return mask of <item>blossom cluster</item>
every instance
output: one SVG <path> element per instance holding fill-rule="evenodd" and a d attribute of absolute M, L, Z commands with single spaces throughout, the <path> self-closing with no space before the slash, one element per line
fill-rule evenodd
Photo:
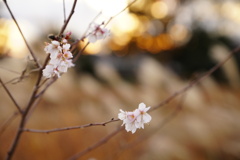
<path fill-rule="evenodd" d="M 44 50 L 47 54 L 50 54 L 50 60 L 48 64 L 43 71 L 43 76 L 47 78 L 50 78 L 56 76 L 59 78 L 63 72 L 64 73 L 67 72 L 68 68 L 73 67 L 74 65 L 72 62 L 72 58 L 73 56 L 70 50 L 71 45 L 68 43 L 68 39 L 70 39 L 71 32 L 68 32 L 65 37 L 61 38 L 61 40 L 52 40 L 51 43 L 46 43 Z"/>
<path fill-rule="evenodd" d="M 132 134 L 136 132 L 137 129 L 144 129 L 144 124 L 150 122 L 152 118 L 147 112 L 150 108 L 151 107 L 145 107 L 147 106 L 143 103 L 140 103 L 138 108 L 131 112 L 128 111 L 124 111 L 120 109 L 120 113 L 118 114 L 118 118 L 123 121 L 123 124 L 121 125 L 125 125 L 125 128 L 127 132 L 131 131 L 132 133 Z"/>
<path fill-rule="evenodd" d="M 98 40 L 103 39 L 110 35 L 110 30 L 107 29 L 103 27 L 103 22 L 102 24 L 92 23 L 90 26 L 90 27 L 87 34 L 88 40 L 90 43 L 94 43 Z"/>

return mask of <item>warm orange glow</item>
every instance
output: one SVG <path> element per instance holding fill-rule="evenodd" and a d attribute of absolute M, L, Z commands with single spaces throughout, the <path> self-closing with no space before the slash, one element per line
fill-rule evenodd
<path fill-rule="evenodd" d="M 109 43 L 111 50 L 118 51 L 124 50 L 122 49 L 126 46 L 119 45 L 117 44 L 113 41 L 112 41 Z"/>
<path fill-rule="evenodd" d="M 16 58 L 22 58 L 26 56 L 29 52 L 27 50 L 26 46 L 20 33 L 16 25 L 13 21 L 9 21 L 5 20 L 1 23 L 5 25 L 1 27 L 0 36 L 3 37 L 7 37 L 5 46 L 8 50 L 9 48 L 9 55 Z M 33 37 L 33 32 L 31 24 L 30 24 L 25 21 L 23 21 L 19 20 L 19 23 L 24 34 L 28 41 L 28 43 L 31 43 L 31 37 Z M 0 43 L 3 43 L 1 40 Z"/>
<path fill-rule="evenodd" d="M 139 35 L 142 33 L 143 27 L 138 27 L 141 26 L 140 23 L 139 18 L 132 14 L 124 14 L 119 17 L 118 21 L 115 22 L 112 27 L 113 37 L 112 35 L 114 46 L 112 43 L 111 47 L 114 47 L 111 49 L 115 49 L 114 48 L 118 50 L 129 43 L 131 41 L 132 37 Z"/>
<path fill-rule="evenodd" d="M 140 23 L 136 15 L 132 14 L 125 14 L 121 16 L 117 19 L 119 20 L 114 22 L 116 23 L 113 24 L 113 30 L 117 30 L 116 34 L 120 34 L 124 32 L 126 33 L 127 32 L 129 33 L 135 31 L 138 27 L 140 24 Z"/>
<path fill-rule="evenodd" d="M 87 54 L 97 54 L 101 51 L 102 47 L 100 46 L 102 46 L 102 42 L 98 41 L 97 42 L 89 44 L 86 48 L 85 51 Z M 82 49 L 87 43 L 87 41 L 82 42 L 82 40 L 79 44 Z"/>
<path fill-rule="evenodd" d="M 147 36 L 143 37 L 139 37 L 137 40 L 137 43 L 138 47 L 146 50 L 152 53 L 159 53 L 160 51 L 172 49 L 174 46 L 174 44 L 171 38 L 168 34 L 161 34 L 155 37 Z"/>
<path fill-rule="evenodd" d="M 127 45 L 130 41 L 132 37 L 128 34 L 123 34 L 120 36 L 115 36 L 113 39 L 114 42 L 118 45 L 122 46 Z"/>
<path fill-rule="evenodd" d="M 167 4 L 165 2 L 161 1 L 157 1 L 153 3 L 151 7 L 151 13 L 154 18 L 160 19 L 165 18 L 168 14 L 169 10 Z"/>
<path fill-rule="evenodd" d="M 6 53 L 6 45 L 8 37 L 7 35 L 9 32 L 8 28 L 4 23 L 4 21 L 0 19 L 0 25 L 1 23 L 0 28 L 0 54 L 4 54 L 5 51 Z"/>

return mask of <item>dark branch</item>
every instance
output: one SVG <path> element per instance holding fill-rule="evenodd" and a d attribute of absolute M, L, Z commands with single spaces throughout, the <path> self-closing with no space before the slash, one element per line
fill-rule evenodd
<path fill-rule="evenodd" d="M 67 19 L 61 29 L 58 35 L 59 36 L 61 36 L 65 30 L 71 18 L 74 13 L 77 2 L 77 0 L 74 0 L 74 2 L 70 13 Z"/>
<path fill-rule="evenodd" d="M 77 129 L 81 129 L 89 127 L 98 126 L 105 126 L 110 123 L 118 121 L 121 121 L 118 119 L 112 119 L 110 120 L 105 122 L 99 123 L 92 123 L 78 126 L 74 126 L 70 127 L 58 128 L 49 130 L 45 130 L 29 129 L 25 129 L 22 131 L 26 132 L 41 133 L 45 133 L 49 134 L 47 133 L 57 132 L 70 130 Z"/>
<path fill-rule="evenodd" d="M 97 148 L 106 143 L 113 137 L 122 130 L 123 130 L 123 127 L 118 128 L 116 131 L 115 131 L 111 133 L 105 137 L 101 139 L 101 140 L 89 147 L 84 150 L 83 151 L 76 154 L 70 158 L 68 159 L 71 160 L 75 160 L 81 157 L 87 153 Z"/>
<path fill-rule="evenodd" d="M 17 21 L 10 8 L 6 0 L 4 0 L 4 2 L 10 14 L 18 29 L 27 47 L 30 53 L 33 58 L 33 59 L 35 62 L 38 68 L 42 67 L 41 66 L 36 57 L 34 53 L 26 39 Z"/>
<path fill-rule="evenodd" d="M 153 111 L 157 109 L 162 106 L 163 106 L 168 103 L 173 99 L 182 94 L 190 89 L 194 86 L 198 84 L 200 81 L 209 76 L 223 65 L 231 58 L 232 58 L 233 55 L 240 51 L 240 47 L 235 48 L 228 56 L 227 54 L 227 56 L 224 60 L 220 62 L 213 67 L 207 72 L 200 77 L 191 82 L 186 86 L 180 90 L 174 93 L 163 101 L 158 105 L 150 109 L 149 111 Z"/>

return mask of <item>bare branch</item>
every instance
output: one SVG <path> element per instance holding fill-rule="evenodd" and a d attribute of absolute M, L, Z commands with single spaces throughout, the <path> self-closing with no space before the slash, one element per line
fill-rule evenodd
<path fill-rule="evenodd" d="M 26 39 L 17 21 L 10 8 L 6 0 L 4 0 L 4 2 L 10 14 L 18 29 L 27 47 L 30 53 L 33 58 L 33 59 L 35 62 L 38 68 L 42 67 L 41 66 L 36 57 L 34 53 Z"/>
<path fill-rule="evenodd" d="M 74 0 L 74 2 L 70 13 L 67 19 L 61 29 L 58 35 L 59 36 L 61 36 L 65 30 L 71 18 L 74 13 L 77 1 L 78 0 Z"/>
<path fill-rule="evenodd" d="M 44 64 L 39 71 L 38 76 L 38 78 L 35 84 L 34 89 L 31 96 L 26 108 L 22 115 L 20 123 L 15 137 L 14 138 L 13 142 L 9 150 L 7 155 L 6 160 L 11 160 L 13 156 L 18 145 L 20 139 L 23 132 L 28 115 L 29 112 L 33 105 L 37 99 L 35 97 L 38 92 L 39 87 L 42 77 L 42 71 L 48 63 L 49 57 L 48 55 L 44 63 Z"/>
<path fill-rule="evenodd" d="M 78 153 L 70 158 L 68 159 L 71 160 L 75 160 L 81 157 L 87 153 L 97 148 L 106 143 L 113 137 L 122 130 L 123 130 L 123 127 L 118 128 L 116 131 L 115 131 L 111 133 L 105 137 L 103 138 L 99 141 L 91 146 L 87 148 L 81 152 Z"/>
<path fill-rule="evenodd" d="M 4 67 L 2 66 L 0 66 L 0 69 L 2 69 L 10 72 L 13 73 L 20 75 L 21 73 L 18 72 Z"/>
<path fill-rule="evenodd" d="M 79 51 L 75 57 L 74 56 L 73 62 L 76 62 L 77 60 L 86 48 L 90 43 L 88 41 L 87 44 Z"/>
<path fill-rule="evenodd" d="M 138 0 L 135 0 L 133 1 L 123 9 L 115 15 L 111 17 L 110 18 L 104 25 L 105 26 L 114 18 L 123 12 L 137 1 Z M 77 53 L 78 54 L 74 57 L 73 62 L 76 62 L 78 58 L 79 58 L 82 53 L 86 48 L 89 44 L 89 42 Z M 86 30 L 83 36 L 80 40 L 78 40 L 71 45 L 75 45 L 79 43 L 78 42 L 82 40 L 88 36 L 87 34 L 86 36 L 87 31 L 88 30 Z M 90 26 L 102 13 L 103 12 L 99 12 L 99 14 L 95 17 L 94 18 L 90 24 L 89 23 L 89 28 Z"/>
<path fill-rule="evenodd" d="M 154 134 L 161 129 L 172 120 L 178 115 L 176 114 L 179 114 L 182 109 L 183 105 L 186 95 L 184 93 L 181 98 L 178 104 L 172 113 L 171 113 L 165 118 L 164 119 L 159 125 L 151 130 L 151 131 L 144 134 L 143 134 L 135 139 L 131 142 L 129 142 L 125 145 L 121 147 L 120 151 L 123 152 L 125 150 L 127 150 L 134 147 L 134 146 L 138 146 L 138 144 L 146 140 L 152 136 Z"/>
<path fill-rule="evenodd" d="M 120 121 L 119 119 L 114 119 L 114 118 L 110 120 L 105 122 L 99 123 L 92 123 L 78 126 L 74 126 L 70 127 L 59 128 L 48 130 L 43 130 L 29 129 L 25 129 L 22 131 L 27 132 L 40 133 L 44 133 L 48 134 L 53 132 L 57 132 L 70 130 L 77 129 L 81 129 L 89 127 L 98 126 L 105 126 L 110 123 Z"/>
<path fill-rule="evenodd" d="M 65 0 L 63 0 L 63 12 L 64 20 L 64 24 L 66 21 L 66 9 Z"/>
<path fill-rule="evenodd" d="M 163 101 L 158 105 L 150 109 L 149 111 L 153 111 L 164 105 L 168 103 L 173 99 L 187 91 L 191 88 L 199 83 L 200 81 L 209 76 L 223 65 L 235 54 L 240 51 L 240 47 L 235 48 L 228 56 L 227 54 L 227 56 L 224 60 L 220 62 L 213 67 L 207 72 L 200 77 L 196 79 L 191 82 L 186 86 L 178 91 L 174 93 Z"/>
<path fill-rule="evenodd" d="M 21 113 L 22 115 L 23 112 L 21 108 L 16 101 L 6 86 L 1 79 L 0 77 L 0 82 L 7 93 L 14 104 L 18 110 L 20 114 Z"/>
<path fill-rule="evenodd" d="M 109 18 L 109 19 L 105 24 L 105 26 L 110 23 L 111 20 L 116 17 L 123 12 L 137 1 L 138 0 L 134 0 L 130 3 L 123 9 L 119 12 L 113 16 Z"/>
<path fill-rule="evenodd" d="M 31 96 L 29 101 L 23 113 L 21 118 L 22 118 L 19 125 L 18 130 L 11 146 L 8 152 L 6 159 L 8 160 L 12 159 L 13 156 L 17 147 L 25 126 L 29 112 L 34 105 L 35 101 L 39 98 L 36 98 L 42 78 L 42 71 L 45 67 L 47 64 L 49 60 L 49 56 L 48 55 L 43 66 L 41 68 L 37 61 L 34 54 L 32 52 L 32 55 L 39 68 L 40 68 L 38 78 L 35 84 L 34 89 Z M 61 36 L 70 20 L 74 12 L 75 7 L 77 2 L 77 0 L 75 0 L 70 14 L 67 20 L 64 24 L 59 34 L 59 36 Z M 23 37 L 24 37 L 10 9 L 6 1 L 6 0 L 4 2 L 18 27 Z M 25 42 L 27 45 L 29 44 Z"/>
<path fill-rule="evenodd" d="M 48 88 L 57 80 L 57 79 L 56 75 L 55 77 L 51 79 L 51 80 L 40 93 L 36 94 L 35 98 L 38 98 L 43 95 Z M 46 82 L 45 80 L 44 82 Z"/>

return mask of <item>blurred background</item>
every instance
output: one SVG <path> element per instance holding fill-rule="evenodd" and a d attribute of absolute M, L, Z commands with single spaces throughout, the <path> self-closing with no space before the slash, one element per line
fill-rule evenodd
<path fill-rule="evenodd" d="M 240 43 L 240 2 L 236 0 L 139 0 L 113 19 L 107 26 L 111 31 L 111 36 L 102 41 L 89 45 L 73 67 L 49 88 L 32 112 L 26 127 L 36 129 L 48 129 L 79 125 L 97 122 L 104 122 L 116 117 L 120 109 L 131 111 L 138 107 L 139 102 L 143 102 L 148 106 L 154 107 L 177 91 L 224 59 Z M 150 113 L 153 118 L 149 125 L 133 134 L 122 131 L 101 147 L 86 154 L 81 158 L 92 160 L 131 159 L 144 160 L 149 159 L 156 160 L 160 159 L 167 160 L 234 160 L 240 159 L 240 79 L 239 74 L 240 54 L 238 53 L 218 70 L 185 93 L 164 106 Z M 66 159 L 95 143 L 118 128 L 122 122 L 116 122 L 103 127 L 93 127 L 49 134 L 31 133 L 24 133 L 13 159 L 56 160 Z M 24 43 L 3 2 L 1 0 L 0 5 L 0 76 L 7 86 L 21 107 L 25 107 L 28 101 L 37 76 L 34 72 L 19 82 L 18 78 L 26 67 L 29 73 L 33 67 L 33 62 L 28 58 L 29 52 Z M 62 0 L 39 1 L 23 0 L 7 0 L 19 24 L 40 62 L 43 62 L 46 55 L 43 50 L 45 42 L 49 42 L 48 33 L 56 34 L 60 31 L 64 18 Z M 100 23 L 107 20 L 122 11 L 132 1 L 124 0 L 80 0 L 77 5 L 75 12 L 66 30 L 72 32 L 72 41 L 80 39 L 94 18 L 101 12 L 96 21 Z M 16 108 L 2 87 L 0 87 L 0 159 L 4 159 L 15 134 L 20 118 L 16 113 Z M 65 0 L 67 16 L 70 11 L 73 0 Z M 78 44 L 76 52 L 86 45 L 85 41 Z"/>

